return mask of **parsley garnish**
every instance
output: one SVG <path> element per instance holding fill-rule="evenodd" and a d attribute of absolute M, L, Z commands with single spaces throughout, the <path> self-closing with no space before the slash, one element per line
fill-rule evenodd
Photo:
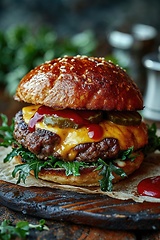
<path fill-rule="evenodd" d="M 50 230 L 49 229 L 45 224 L 45 220 L 43 219 L 41 219 L 37 225 L 31 224 L 29 222 L 25 221 L 19 221 L 14 227 L 9 220 L 5 220 L 1 223 L 0 228 L 0 239 L 5 240 L 9 240 L 14 238 L 12 237 L 18 237 L 22 239 L 26 239 L 26 238 L 29 234 L 30 230 L 33 229 L 40 231 L 46 230 Z"/>
<path fill-rule="evenodd" d="M 8 124 L 8 119 L 6 115 L 2 114 L 0 114 L 0 117 L 2 121 L 2 125 L 0 127 L 0 140 L 4 140 L 2 141 L 0 141 L 0 146 L 2 146 L 6 147 L 11 146 L 14 141 L 15 143 L 15 140 L 13 136 L 14 124 L 14 119 L 12 119 L 12 122 L 10 126 Z"/>

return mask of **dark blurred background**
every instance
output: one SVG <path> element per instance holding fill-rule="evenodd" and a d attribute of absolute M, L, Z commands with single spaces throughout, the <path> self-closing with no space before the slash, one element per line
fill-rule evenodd
<path fill-rule="evenodd" d="M 147 53 L 158 50 L 160 27 L 160 1 L 158 0 L 102 0 L 9 0 L 0 0 L 0 82 L 1 86 L 5 86 L 6 90 L 12 95 L 15 91 L 17 85 L 22 76 L 33 67 L 45 61 L 59 56 L 80 54 L 102 56 L 111 59 L 126 69 L 137 83 L 143 92 L 145 87 L 145 73 L 142 63 L 143 56 Z M 154 29 L 143 29 L 143 25 L 152 26 Z M 134 28 L 137 24 L 141 24 L 138 29 L 138 34 Z"/>
<path fill-rule="evenodd" d="M 141 23 L 149 25 L 152 25 L 158 29 L 160 28 L 159 14 L 160 8 L 160 0 L 88 0 L 27 0 L 0 0 L 0 28 L 4 30 L 9 27 L 21 24 L 26 24 L 34 28 L 38 28 L 43 25 L 48 25 L 52 27 L 57 33 L 59 35 L 64 37 L 69 36 L 87 29 L 91 29 L 96 32 L 99 36 L 103 38 L 105 36 L 106 32 L 113 28 L 118 27 L 122 25 L 128 25 L 137 23 Z"/>

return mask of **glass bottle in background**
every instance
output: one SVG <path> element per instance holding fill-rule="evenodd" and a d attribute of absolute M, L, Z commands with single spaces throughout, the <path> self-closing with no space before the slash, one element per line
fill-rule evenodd
<path fill-rule="evenodd" d="M 145 90 L 146 80 L 146 73 L 143 65 L 142 62 L 143 57 L 147 54 L 153 51 L 154 48 L 156 44 L 157 32 L 157 30 L 153 27 L 148 25 L 140 24 L 136 24 L 129 27 L 126 31 L 126 27 L 122 32 L 123 27 L 121 27 L 121 30 L 115 30 L 110 33 L 108 37 L 108 39 L 109 43 L 112 48 L 112 52 L 113 56 L 118 60 L 119 65 L 126 69 L 130 76 L 131 76 L 138 86 L 143 94 Z"/>
<path fill-rule="evenodd" d="M 160 122 L 160 52 L 155 52 L 147 55 L 143 58 L 143 63 L 146 70 L 147 77 L 147 81 L 145 90 L 144 95 L 144 103 L 145 107 L 142 113 L 144 118 L 155 121 Z"/>

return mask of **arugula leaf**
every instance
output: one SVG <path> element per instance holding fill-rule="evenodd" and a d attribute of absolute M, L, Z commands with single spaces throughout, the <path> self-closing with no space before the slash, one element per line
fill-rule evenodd
<path fill-rule="evenodd" d="M 124 151 L 121 151 L 119 155 L 119 159 L 123 161 L 128 160 L 126 159 L 131 159 L 129 160 L 134 161 L 137 156 L 135 153 L 133 154 L 134 147 L 133 146 Z"/>
<path fill-rule="evenodd" d="M 24 184 L 26 180 L 26 179 L 30 174 L 31 169 L 34 173 L 35 178 L 38 178 L 38 175 L 42 168 L 54 168 L 58 167 L 66 169 L 65 170 L 66 176 L 72 175 L 77 176 L 81 175 L 80 174 L 80 168 L 83 167 L 88 167 L 89 165 L 88 163 L 75 161 L 73 162 L 66 162 L 62 160 L 59 160 L 51 156 L 50 157 L 49 156 L 47 161 L 44 161 L 39 159 L 32 153 L 28 150 L 21 146 L 17 148 L 12 150 L 12 152 L 8 154 L 4 160 L 4 162 L 10 161 L 14 156 L 21 156 L 24 161 L 26 161 L 22 164 L 20 164 L 16 165 L 12 173 L 12 175 L 14 178 L 18 172 L 18 178 L 17 183 L 18 185 L 21 181 L 22 180 Z"/>
<path fill-rule="evenodd" d="M 49 156 L 48 161 L 43 161 L 37 158 L 36 155 L 31 152 L 20 145 L 20 146 L 12 150 L 12 152 L 8 154 L 4 160 L 4 162 L 10 161 L 14 156 L 21 156 L 22 160 L 24 159 L 25 163 L 16 165 L 12 173 L 12 176 L 15 177 L 17 173 L 19 174 L 18 177 L 17 184 L 21 182 L 22 179 L 23 183 L 25 183 L 26 178 L 30 175 L 30 171 L 33 170 L 35 178 L 38 178 L 38 174 L 41 170 L 42 168 L 49 167 L 53 167 L 53 165 L 56 160 L 54 157 L 50 157 Z"/>
<path fill-rule="evenodd" d="M 30 172 L 32 169 L 29 164 L 18 164 L 20 165 L 16 165 L 12 173 L 12 177 L 15 177 L 18 171 L 18 178 L 17 183 L 18 185 L 21 181 L 22 180 L 24 184 L 26 180 L 26 179 L 30 174 Z M 34 164 L 36 164 L 35 162 Z"/>
<path fill-rule="evenodd" d="M 31 229 L 35 229 L 39 231 L 48 230 L 50 229 L 45 225 L 46 221 L 43 219 L 42 218 L 39 222 L 39 224 L 35 224 L 37 225 L 29 223 L 29 228 Z"/>
<path fill-rule="evenodd" d="M 2 123 L 0 127 L 0 146 L 2 146 L 7 147 L 13 145 L 11 144 L 15 142 L 15 140 L 13 136 L 14 124 L 14 120 L 13 118 L 10 127 L 8 124 L 8 119 L 6 115 L 2 114 L 0 114 L 0 117 L 2 121 Z M 3 143 L 2 141 L 3 139 Z"/>
<path fill-rule="evenodd" d="M 127 176 L 125 172 L 120 168 L 114 165 L 111 161 L 108 163 L 107 163 L 101 159 L 98 159 L 98 164 L 100 165 L 95 169 L 97 170 L 101 170 L 99 174 L 103 176 L 101 180 L 99 181 L 100 183 L 100 187 L 102 191 L 112 191 L 112 187 L 113 187 L 112 181 L 114 178 L 114 177 L 113 173 L 117 173 L 116 174 L 121 176 L 123 178 Z"/>
<path fill-rule="evenodd" d="M 110 164 L 108 164 L 101 159 L 99 159 L 98 162 L 100 164 L 97 169 L 98 170 L 102 169 L 100 173 L 98 174 L 103 176 L 103 178 L 99 181 L 100 183 L 100 187 L 102 191 L 111 191 L 112 189 L 112 181 L 114 178 L 114 177 L 110 168 L 111 168 L 111 162 L 108 163 Z"/>
<path fill-rule="evenodd" d="M 49 230 L 49 228 L 45 225 L 45 221 L 46 220 L 42 219 L 38 222 L 40 223 L 35 225 L 30 223 L 26 221 L 21 221 L 17 222 L 16 226 L 11 225 L 11 222 L 9 220 L 5 220 L 1 223 L 0 228 L 0 239 L 5 240 L 9 240 L 14 238 L 12 237 L 20 237 L 22 239 L 26 239 L 26 238 L 29 234 L 30 229 L 35 229 L 39 231 L 45 230 Z"/>
<path fill-rule="evenodd" d="M 83 167 L 87 167 L 90 165 L 84 162 L 80 162 L 76 161 L 70 162 L 71 161 L 67 162 L 66 162 L 62 160 L 61 161 L 57 161 L 54 165 L 54 167 L 60 167 L 65 169 L 65 172 L 66 176 L 72 175 L 75 176 L 79 176 L 80 174 L 80 168 Z"/>
<path fill-rule="evenodd" d="M 16 165 L 12 173 L 12 176 L 15 177 L 18 172 L 18 177 L 17 184 L 19 184 L 22 180 L 24 184 L 26 180 L 26 178 L 30 175 L 30 171 L 34 171 L 35 178 L 38 178 L 38 175 L 42 168 L 55 168 L 59 167 L 65 169 L 66 176 L 72 175 L 75 176 L 79 176 L 80 174 L 80 168 L 86 168 L 90 166 L 96 166 L 96 170 L 101 170 L 100 173 L 103 177 L 100 181 L 100 186 L 102 191 L 111 191 L 112 189 L 112 181 L 114 177 L 113 173 L 115 173 L 121 176 L 122 178 L 126 176 L 125 172 L 120 168 L 114 165 L 113 160 L 106 162 L 101 159 L 98 160 L 97 163 L 89 163 L 76 161 L 70 162 L 66 162 L 62 160 L 59 160 L 51 156 L 50 157 L 49 156 L 47 161 L 44 161 L 37 158 L 36 155 L 31 152 L 20 145 L 16 147 L 18 148 L 13 149 L 11 153 L 8 154 L 4 160 L 4 162 L 10 161 L 14 156 L 21 156 L 21 158 L 25 160 L 23 164 Z M 127 159 L 131 159 L 133 162 L 133 155 L 132 157 L 133 148 L 129 148 L 129 149 L 120 153 L 121 157 L 124 161 Z"/>
<path fill-rule="evenodd" d="M 156 135 L 157 129 L 156 125 L 154 122 L 153 124 L 149 126 L 150 125 L 147 125 L 148 135 L 148 143 L 144 149 L 144 151 L 143 149 L 145 155 L 155 152 L 156 150 L 160 151 L 160 137 Z"/>
<path fill-rule="evenodd" d="M 100 181 L 100 187 L 102 191 L 112 191 L 112 187 L 113 187 L 112 181 L 114 178 L 113 172 L 114 173 L 118 175 L 122 177 L 121 178 L 127 177 L 126 173 L 123 170 L 123 169 L 113 164 L 113 160 L 108 162 L 103 161 L 102 159 L 98 159 L 98 168 L 97 166 L 96 170 L 101 170 L 99 174 L 103 176 L 101 180 Z M 124 161 L 128 159 L 132 160 L 133 162 L 137 155 L 132 153 L 134 149 L 135 148 L 131 147 L 126 150 L 119 153 L 118 159 Z"/>

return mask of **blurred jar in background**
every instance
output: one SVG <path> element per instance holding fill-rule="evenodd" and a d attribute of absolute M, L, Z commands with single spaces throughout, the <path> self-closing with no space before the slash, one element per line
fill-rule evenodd
<path fill-rule="evenodd" d="M 145 69 L 142 63 L 142 60 L 145 55 L 153 51 L 154 48 L 156 43 L 157 34 L 157 30 L 153 27 L 148 25 L 140 24 L 136 24 L 126 29 L 122 30 L 123 28 L 122 26 L 121 30 L 115 30 L 111 32 L 110 33 L 108 37 L 108 41 L 112 49 L 112 54 L 114 58 L 118 60 L 119 65 L 126 69 L 129 75 L 131 76 L 138 86 L 143 94 L 145 89 L 146 81 Z"/>
<path fill-rule="evenodd" d="M 147 82 L 145 91 L 144 96 L 144 103 L 145 107 L 143 111 L 143 117 L 150 120 L 160 121 L 160 49 L 159 47 L 159 52 L 151 53 L 145 56 L 143 60 L 144 67 L 146 68 L 147 78 Z"/>

